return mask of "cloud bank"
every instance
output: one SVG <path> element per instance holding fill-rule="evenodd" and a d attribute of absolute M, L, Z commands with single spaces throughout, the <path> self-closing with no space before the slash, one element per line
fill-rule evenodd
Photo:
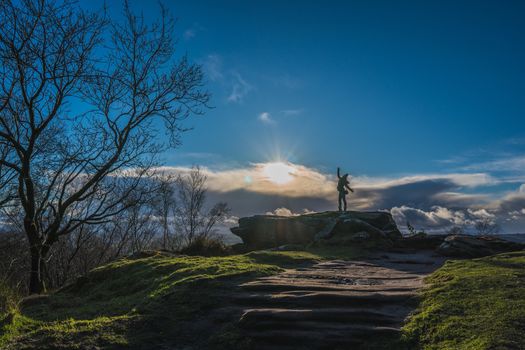
<path fill-rule="evenodd" d="M 486 173 L 477 172 L 471 173 L 425 174 L 387 178 L 380 178 L 360 176 L 351 179 L 351 185 L 356 191 L 348 196 L 349 209 L 358 210 L 389 210 L 402 230 L 408 221 L 418 229 L 424 229 L 430 232 L 445 232 L 454 226 L 471 227 L 479 220 L 488 219 L 499 224 L 504 232 L 522 232 L 525 221 L 525 187 L 518 183 L 514 190 L 498 193 L 488 193 L 486 189 L 500 184 L 500 180 Z M 265 172 L 268 163 L 254 163 L 246 166 L 227 170 L 201 169 L 208 176 L 209 198 L 214 201 L 220 200 L 228 202 L 234 215 L 238 217 L 257 214 L 269 214 L 290 216 L 312 211 L 336 210 L 337 206 L 336 176 L 311 167 L 289 163 L 285 163 L 294 169 L 287 183 L 276 184 Z M 163 167 L 164 171 L 183 173 L 191 170 L 186 167 Z"/>

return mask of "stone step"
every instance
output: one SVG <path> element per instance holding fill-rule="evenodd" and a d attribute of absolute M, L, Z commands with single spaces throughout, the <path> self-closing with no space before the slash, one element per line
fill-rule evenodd
<path fill-rule="evenodd" d="M 303 293 L 284 293 L 273 295 L 257 293 L 247 294 L 240 294 L 233 296 L 233 303 L 250 307 L 258 307 L 262 306 L 275 307 L 302 307 L 307 308 L 316 306 L 316 308 L 327 307 L 373 306 L 375 307 L 386 304 L 410 305 L 415 301 L 416 293 L 412 292 L 378 293 L 359 293 L 347 291 L 300 291 Z"/>
<path fill-rule="evenodd" d="M 297 349 L 350 349 L 359 348 L 368 341 L 382 337 L 394 337 L 398 336 L 400 332 L 398 328 L 390 327 L 379 327 L 367 325 L 354 325 L 343 329 L 322 329 L 318 330 L 306 329 L 286 329 L 259 331 L 255 330 L 251 331 L 246 331 L 246 335 L 253 339 L 252 343 L 256 345 L 255 349 L 263 348 L 268 345 L 277 346 L 293 345 Z"/>
<path fill-rule="evenodd" d="M 263 308 L 259 309 L 249 309 L 245 311 L 240 320 L 240 325 L 245 328 L 263 328 L 268 329 L 273 327 L 277 329 L 292 328 L 309 328 L 313 327 L 334 328 L 346 327 L 355 323 L 380 326 L 399 326 L 404 318 L 403 315 L 408 315 L 409 309 L 389 313 L 378 310 L 359 308 L 348 308 L 300 309 L 288 309 Z"/>
<path fill-rule="evenodd" d="M 366 326 L 375 327 L 385 327 L 393 330 L 395 329 L 399 330 L 400 326 L 399 323 L 377 322 L 371 322 L 371 320 L 355 320 L 355 322 L 349 322 L 345 323 L 333 322 L 301 321 L 297 321 L 292 323 L 285 321 L 261 321 L 256 324 L 252 323 L 240 324 L 240 326 L 244 331 L 248 331 L 264 332 L 277 330 L 284 331 L 296 331 L 323 332 L 330 332 L 334 331 L 343 332 L 353 332 L 356 324 L 360 327 Z"/>
<path fill-rule="evenodd" d="M 384 293 L 391 292 L 393 293 L 398 292 L 416 292 L 419 286 L 418 284 L 406 286 L 406 284 L 399 286 L 395 285 L 371 284 L 360 284 L 342 285 L 328 284 L 320 282 L 313 283 L 309 281 L 301 282 L 299 281 L 293 284 L 284 282 L 280 283 L 276 282 L 271 283 L 265 282 L 253 282 L 242 285 L 242 289 L 247 291 L 270 292 L 282 292 L 305 291 L 315 291 L 338 292 L 345 291 L 358 293 L 369 292 Z"/>
<path fill-rule="evenodd" d="M 255 281 L 273 281 L 284 280 L 307 279 L 315 279 L 334 280 L 343 279 L 359 281 L 366 281 L 370 280 L 375 281 L 380 281 L 383 283 L 411 280 L 420 280 L 423 278 L 418 274 L 396 273 L 380 274 L 376 273 L 358 274 L 353 273 L 351 274 L 331 274 L 327 273 L 321 274 L 317 274 L 313 273 L 309 274 L 283 274 L 280 275 L 260 278 Z"/>
<path fill-rule="evenodd" d="M 242 334 L 252 338 L 253 349 L 288 350 L 292 349 L 325 350 L 341 350 L 376 349 L 375 344 L 391 341 L 393 345 L 399 339 L 402 323 L 417 304 L 418 291 L 424 284 L 423 278 L 440 265 L 444 260 L 435 258 L 427 253 L 398 254 L 390 252 L 377 256 L 377 260 L 353 261 L 334 260 L 296 269 L 289 269 L 277 275 L 264 277 L 242 285 L 239 292 L 233 295 L 231 302 L 235 308 Z"/>

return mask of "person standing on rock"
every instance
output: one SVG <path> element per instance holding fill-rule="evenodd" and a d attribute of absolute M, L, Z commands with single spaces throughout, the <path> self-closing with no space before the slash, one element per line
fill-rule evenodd
<path fill-rule="evenodd" d="M 344 206 L 344 211 L 347 211 L 347 207 L 346 194 L 348 194 L 348 190 L 352 192 L 354 192 L 352 188 L 349 187 L 348 174 L 344 174 L 343 176 L 340 176 L 340 169 L 338 166 L 337 170 L 337 174 L 338 180 L 337 188 L 339 195 L 338 199 L 338 203 L 339 211 L 342 211 L 342 203 Z"/>

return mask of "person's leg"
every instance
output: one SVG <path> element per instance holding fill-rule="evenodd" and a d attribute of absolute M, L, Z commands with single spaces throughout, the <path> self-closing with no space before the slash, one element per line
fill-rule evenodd
<path fill-rule="evenodd" d="M 344 197 L 344 194 L 341 192 L 339 192 L 338 203 L 338 207 L 339 211 L 342 211 L 342 201 Z"/>
<path fill-rule="evenodd" d="M 346 195 L 344 194 L 343 194 L 342 198 L 343 197 L 344 209 L 345 213 L 347 210 L 347 206 Z"/>

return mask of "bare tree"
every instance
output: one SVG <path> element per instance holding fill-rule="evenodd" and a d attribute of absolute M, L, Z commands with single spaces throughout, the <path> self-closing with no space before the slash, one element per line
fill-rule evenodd
<path fill-rule="evenodd" d="M 139 191 L 135 191 L 125 199 L 135 203 L 126 205 L 126 209 L 118 213 L 106 222 L 95 225 L 83 225 L 67 235 L 61 236 L 51 249 L 46 260 L 47 270 L 46 280 L 50 284 L 47 286 L 55 288 L 62 286 L 77 276 L 85 274 L 91 269 L 116 258 L 151 248 L 158 231 L 154 219 L 154 207 L 152 206 L 156 185 L 150 181 L 144 180 L 145 184 Z M 136 198 L 135 194 L 145 194 L 140 198 Z M 145 191 L 144 186 L 148 186 L 152 191 Z"/>
<path fill-rule="evenodd" d="M 207 188 L 206 187 L 207 176 L 203 173 L 199 167 L 193 167 L 191 171 L 187 174 L 180 176 L 177 182 L 178 188 L 178 204 L 176 214 L 177 227 L 184 236 L 187 244 L 192 244 L 196 239 L 207 237 L 215 226 L 223 220 L 230 211 L 226 203 L 218 202 L 207 213 L 204 209 Z"/>
<path fill-rule="evenodd" d="M 6 232 L 0 232 L 0 252 L 3 252 L 0 255 L 0 282 L 4 283 L 14 290 L 24 291 L 27 289 L 26 278 L 28 272 L 27 269 L 27 253 L 25 249 L 25 245 L 24 236 L 20 233 L 10 231 Z"/>
<path fill-rule="evenodd" d="M 76 263 L 77 258 L 84 248 L 94 237 L 93 232 L 90 230 L 88 225 L 80 227 L 76 230 L 65 236 L 60 237 L 58 241 L 54 244 L 50 250 L 49 256 L 46 260 L 47 266 L 47 274 L 46 279 L 49 287 L 56 288 L 64 285 L 71 279 L 78 276 L 81 273 L 78 273 Z"/>
<path fill-rule="evenodd" d="M 447 233 L 447 234 L 452 235 L 460 235 L 464 234 L 465 229 L 461 226 L 453 226 L 452 229 L 451 227 Z"/>
<path fill-rule="evenodd" d="M 487 235 L 496 234 L 499 232 L 500 228 L 498 224 L 497 224 L 490 218 L 485 217 L 480 219 L 474 224 L 474 228 L 475 228 L 478 235 Z"/>
<path fill-rule="evenodd" d="M 13 168 L 4 164 L 9 163 L 9 156 L 11 156 L 9 146 L 0 140 L 0 208 L 10 203 L 14 198 L 15 191 L 14 190 L 14 181 L 17 175 Z"/>
<path fill-rule="evenodd" d="M 156 211 L 160 219 L 162 227 L 162 249 L 174 248 L 169 245 L 170 242 L 171 233 L 170 226 L 170 219 L 174 216 L 176 208 L 175 187 L 178 181 L 178 177 L 166 172 L 161 172 L 155 177 L 158 184 L 156 201 L 153 203 L 156 208 Z"/>
<path fill-rule="evenodd" d="M 206 187 L 205 186 L 207 178 L 201 171 L 199 167 L 193 167 L 189 174 L 185 175 L 179 177 L 177 182 L 178 186 L 178 192 L 179 202 L 176 215 L 177 221 L 177 226 L 181 231 L 190 245 L 194 239 L 198 229 L 202 226 L 202 220 L 201 211 L 205 201 L 206 191 Z"/>
<path fill-rule="evenodd" d="M 186 57 L 176 58 L 172 21 L 161 5 L 159 22 L 148 25 L 124 6 L 124 22 L 118 23 L 81 9 L 74 2 L 45 0 L 2 0 L 0 5 L 0 162 L 4 176 L 1 181 L 2 197 L 20 208 L 23 218 L 23 229 L 28 239 L 31 262 L 29 293 L 40 293 L 45 289 L 44 280 L 46 258 L 51 248 L 58 240 L 83 226 L 107 222 L 114 216 L 132 207 L 135 202 L 126 200 L 131 194 L 141 197 L 140 181 L 154 164 L 155 156 L 165 145 L 158 143 L 158 125 L 165 124 L 170 146 L 178 145 L 180 132 L 184 131 L 180 121 L 193 113 L 200 114 L 210 95 L 202 89 L 203 75 L 200 66 L 190 64 Z M 126 190 L 116 193 L 114 189 L 123 181 L 127 182 Z"/>

